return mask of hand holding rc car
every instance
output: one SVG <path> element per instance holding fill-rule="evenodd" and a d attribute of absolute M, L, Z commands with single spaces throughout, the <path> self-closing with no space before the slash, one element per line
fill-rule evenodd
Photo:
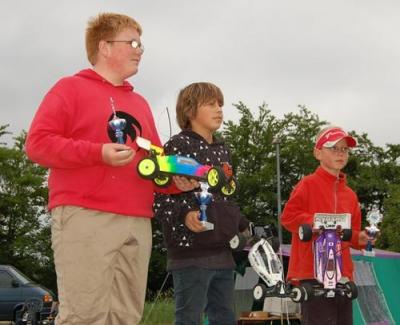
<path fill-rule="evenodd" d="M 222 167 L 216 166 L 202 165 L 192 158 L 178 155 L 165 155 L 163 148 L 154 145 L 148 140 L 137 136 L 136 141 L 139 147 L 148 151 L 149 155 L 139 161 L 137 168 L 139 175 L 146 179 L 151 179 L 157 186 L 164 187 L 169 185 L 171 181 L 171 177 L 174 175 L 186 176 L 197 180 L 207 182 L 210 190 L 220 190 L 224 195 L 229 196 L 235 192 L 236 188 L 236 182 L 233 177 L 232 168 L 227 164 L 223 164 Z"/>
<path fill-rule="evenodd" d="M 350 299 L 354 299 L 358 296 L 358 291 L 354 282 L 342 277 L 342 241 L 350 241 L 352 237 L 351 222 L 351 214 L 334 214 L 318 213 L 314 215 L 314 222 L 313 226 L 306 224 L 300 225 L 298 234 L 301 241 L 310 241 L 314 237 L 313 249 L 314 251 L 314 275 L 319 284 L 314 285 L 306 284 L 309 286 L 308 291 L 308 298 L 311 295 L 324 295 L 329 298 L 334 297 L 337 292 L 341 295 L 345 295 Z"/>

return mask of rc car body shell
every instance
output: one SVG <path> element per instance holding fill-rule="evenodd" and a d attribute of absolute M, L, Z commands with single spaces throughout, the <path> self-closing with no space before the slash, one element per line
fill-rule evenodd
<path fill-rule="evenodd" d="M 139 147 L 149 151 L 149 155 L 138 162 L 138 172 L 143 178 L 152 179 L 157 186 L 168 185 L 172 175 L 187 176 L 202 181 L 206 181 L 211 189 L 220 189 L 224 195 L 232 195 L 236 189 L 236 183 L 233 177 L 232 169 L 229 164 L 224 164 L 220 167 L 216 167 L 208 165 L 202 165 L 193 158 L 179 155 L 165 155 L 163 148 L 151 144 L 149 140 L 139 137 L 138 136 L 136 141 Z"/>
<path fill-rule="evenodd" d="M 334 289 L 342 277 L 341 272 L 342 266 L 341 241 L 335 230 L 324 230 L 314 242 L 314 266 L 315 276 L 318 281 L 323 284 L 325 289 Z"/>
<path fill-rule="evenodd" d="M 255 271 L 265 282 L 269 287 L 275 286 L 278 283 L 284 281 L 283 276 L 283 267 L 281 262 L 277 255 L 273 250 L 271 246 L 266 239 L 261 238 L 257 243 L 255 243 L 249 251 L 248 258 L 251 265 Z"/>
<path fill-rule="evenodd" d="M 329 214 L 317 213 L 314 217 L 314 222 L 313 226 L 306 224 L 301 225 L 299 229 L 299 236 L 302 241 L 307 241 L 311 240 L 314 234 L 313 248 L 314 254 L 314 274 L 315 278 L 320 284 L 314 288 L 317 295 L 324 294 L 327 298 L 334 297 L 336 293 L 347 296 L 350 299 L 357 297 L 357 288 L 354 283 L 346 278 L 342 278 L 342 241 L 350 241 L 352 236 L 351 225 L 351 214 Z"/>

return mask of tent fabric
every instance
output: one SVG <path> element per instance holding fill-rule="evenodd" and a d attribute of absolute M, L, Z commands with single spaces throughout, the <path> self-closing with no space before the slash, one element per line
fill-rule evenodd
<path fill-rule="evenodd" d="M 234 303 L 234 309 L 236 318 L 239 318 L 241 311 L 251 311 L 253 306 L 253 287 L 259 282 L 259 277 L 257 273 L 250 267 L 245 267 L 243 274 L 237 272 L 235 275 Z"/>
<path fill-rule="evenodd" d="M 355 282 L 357 283 L 359 295 L 354 307 L 360 309 L 360 319 L 356 318 L 355 323 L 364 324 L 382 324 L 393 325 L 395 324 L 389 308 L 388 307 L 385 296 L 376 278 L 373 262 L 364 260 L 354 260 L 355 268 Z"/>
<path fill-rule="evenodd" d="M 355 325 L 362 324 L 374 325 L 383 324 L 387 325 L 400 324 L 400 308 L 399 310 L 400 300 L 399 296 L 400 292 L 399 278 L 400 276 L 400 254 L 396 257 L 389 258 L 377 255 L 374 257 L 360 256 L 353 256 L 356 270 L 356 283 L 359 289 L 359 297 L 353 305 L 354 311 L 353 319 Z"/>

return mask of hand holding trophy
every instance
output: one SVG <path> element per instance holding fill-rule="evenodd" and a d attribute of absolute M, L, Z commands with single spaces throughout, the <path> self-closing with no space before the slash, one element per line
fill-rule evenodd
<path fill-rule="evenodd" d="M 114 115 L 113 119 L 109 122 L 109 125 L 114 132 L 115 132 L 115 136 L 117 140 L 117 143 L 121 144 L 125 144 L 123 131 L 125 128 L 126 124 L 126 120 L 122 118 L 118 118 L 117 114 L 116 116 L 116 111 L 114 106 L 114 102 L 112 97 L 110 97 L 110 101 L 111 105 Z"/>
<path fill-rule="evenodd" d="M 369 240 L 368 241 L 366 248 L 363 252 L 365 256 L 375 256 L 375 251 L 374 253 L 373 247 L 372 240 L 376 238 L 381 230 L 376 226 L 382 221 L 383 216 L 380 212 L 375 206 L 372 210 L 367 213 L 367 217 L 366 218 L 369 223 L 370 226 L 367 226 L 365 229 L 367 233 L 371 239 Z"/>
<path fill-rule="evenodd" d="M 201 191 L 195 193 L 197 200 L 200 205 L 200 220 L 203 225 L 205 229 L 204 231 L 213 230 L 215 225 L 207 221 L 207 219 L 206 210 L 208 205 L 211 201 L 212 199 L 212 195 L 208 190 L 209 186 L 208 183 L 204 182 L 200 182 L 200 185 Z"/>

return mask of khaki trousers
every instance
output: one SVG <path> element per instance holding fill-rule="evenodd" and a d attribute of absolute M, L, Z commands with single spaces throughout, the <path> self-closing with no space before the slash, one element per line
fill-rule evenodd
<path fill-rule="evenodd" d="M 86 209 L 74 206 L 60 206 L 52 210 L 52 245 L 57 276 L 58 292 L 60 304 L 56 325 L 128 325 L 138 324 L 142 316 L 146 291 L 148 267 L 152 244 L 151 225 L 150 218 L 130 217 Z"/>

